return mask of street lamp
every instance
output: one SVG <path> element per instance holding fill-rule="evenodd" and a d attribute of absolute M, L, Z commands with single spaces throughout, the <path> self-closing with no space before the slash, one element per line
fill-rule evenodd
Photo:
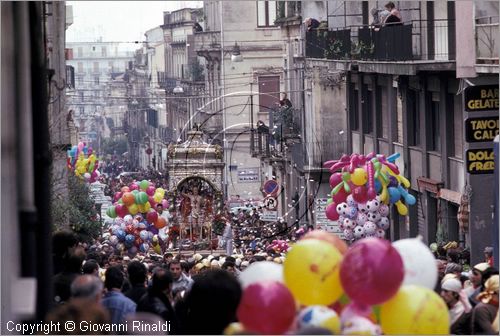
<path fill-rule="evenodd" d="M 235 45 L 234 45 L 232 50 L 231 61 L 234 62 L 242 62 L 243 60 L 243 58 L 241 54 L 240 48 L 236 42 L 235 41 Z"/>

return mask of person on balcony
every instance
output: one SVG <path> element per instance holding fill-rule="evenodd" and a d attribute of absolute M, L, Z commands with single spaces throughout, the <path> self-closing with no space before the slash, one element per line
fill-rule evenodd
<path fill-rule="evenodd" d="M 291 101 L 287 98 L 287 94 L 284 92 L 281 93 L 281 98 L 279 102 L 280 107 L 285 109 L 293 107 Z"/>
<path fill-rule="evenodd" d="M 203 29 L 201 25 L 197 22 L 196 21 L 193 25 L 193 32 L 196 33 L 203 32 Z"/>
<path fill-rule="evenodd" d="M 316 29 L 320 26 L 320 22 L 317 20 L 313 18 L 306 18 L 304 21 L 305 26 L 306 24 L 306 31 L 308 31 L 308 32 L 314 29 Z"/>
<path fill-rule="evenodd" d="M 384 25 L 393 25 L 402 24 L 402 18 L 400 13 L 398 9 L 396 9 L 395 4 L 392 2 L 388 2 L 385 6 L 385 10 L 389 11 L 389 15 L 385 18 Z"/>

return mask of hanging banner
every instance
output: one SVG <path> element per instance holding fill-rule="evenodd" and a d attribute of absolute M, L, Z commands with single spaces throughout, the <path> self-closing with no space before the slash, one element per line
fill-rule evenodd
<path fill-rule="evenodd" d="M 489 142 L 494 140 L 499 133 L 499 120 L 498 116 L 493 116 L 491 117 L 473 118 L 469 118 L 465 120 L 466 140 L 468 142 Z"/>
<path fill-rule="evenodd" d="M 465 102 L 465 110 L 469 112 L 484 111 L 491 111 L 495 110 L 498 111 L 499 107 L 499 89 L 498 85 L 485 85 L 481 86 L 471 86 L 466 88 L 464 92 Z"/>
<path fill-rule="evenodd" d="M 490 174 L 494 173 L 495 164 L 494 159 L 494 155 L 493 148 L 487 148 L 483 149 L 470 149 L 466 151 L 466 156 L 467 172 L 470 174 Z"/>

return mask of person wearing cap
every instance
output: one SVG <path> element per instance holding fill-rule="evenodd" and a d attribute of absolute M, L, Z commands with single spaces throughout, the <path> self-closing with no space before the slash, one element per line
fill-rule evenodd
<path fill-rule="evenodd" d="M 242 260 L 240 267 L 240 271 L 244 272 L 243 271 L 249 266 L 249 261 L 245 260 L 243 262 Z"/>
<path fill-rule="evenodd" d="M 493 275 L 485 282 L 484 289 L 476 298 L 479 302 L 474 308 L 472 312 L 471 331 L 472 334 L 485 334 L 487 335 L 498 334 L 498 317 L 499 295 L 499 275 Z"/>
<path fill-rule="evenodd" d="M 479 303 L 476 298 L 481 291 L 481 287 L 483 283 L 483 273 L 490 267 L 488 263 L 483 262 L 475 265 L 472 270 L 470 277 L 470 282 L 473 285 L 466 290 L 471 304 L 473 307 Z"/>
<path fill-rule="evenodd" d="M 462 288 L 462 284 L 457 278 L 449 278 L 442 283 L 440 295 L 448 306 L 450 319 L 450 334 L 470 334 L 470 320 L 471 312 L 470 314 L 471 307 L 463 302 L 467 302 L 467 297 L 461 296 Z"/>

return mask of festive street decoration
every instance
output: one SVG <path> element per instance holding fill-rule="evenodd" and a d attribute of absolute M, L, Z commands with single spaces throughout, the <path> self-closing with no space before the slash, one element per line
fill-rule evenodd
<path fill-rule="evenodd" d="M 326 210 L 327 218 L 338 223 L 344 235 L 345 240 L 352 241 L 368 237 L 385 238 L 385 232 L 390 226 L 389 215 L 390 205 L 394 205 L 400 215 L 408 215 L 408 205 L 414 205 L 416 201 L 415 197 L 408 192 L 410 181 L 400 174 L 399 169 L 395 163 L 400 154 L 398 153 L 385 157 L 385 155 L 371 153 L 365 156 L 357 154 L 343 155 L 340 159 L 326 162 L 324 166 L 330 169 L 331 174 L 329 182 L 332 189 Z"/>
<path fill-rule="evenodd" d="M 98 170 L 99 165 L 99 161 L 94 153 L 92 148 L 87 146 L 85 142 L 79 142 L 79 144 L 74 146 L 69 150 L 67 152 L 67 168 L 75 173 L 75 175 L 84 180 L 90 183 L 96 182 L 98 177 L 100 176 L 100 172 Z"/>

